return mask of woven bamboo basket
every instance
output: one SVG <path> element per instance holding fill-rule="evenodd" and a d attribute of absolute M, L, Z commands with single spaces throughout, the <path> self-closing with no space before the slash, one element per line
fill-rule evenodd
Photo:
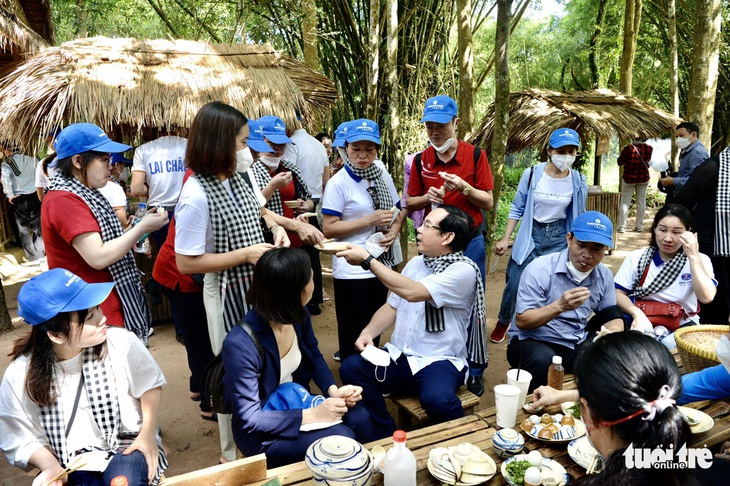
<path fill-rule="evenodd" d="M 678 329 L 675 333 L 675 337 L 680 358 L 684 366 L 685 372 L 690 372 L 699 371 L 706 368 L 714 366 L 720 363 L 715 351 L 721 335 L 730 331 L 730 326 L 724 325 L 698 325 L 696 326 L 690 326 Z"/>

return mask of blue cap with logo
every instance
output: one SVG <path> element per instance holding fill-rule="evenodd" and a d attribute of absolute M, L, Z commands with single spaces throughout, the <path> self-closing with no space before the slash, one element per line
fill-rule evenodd
<path fill-rule="evenodd" d="M 352 122 L 350 121 L 346 122 L 342 122 L 337 128 L 335 132 L 335 137 L 332 143 L 332 147 L 344 147 L 349 124 Z"/>
<path fill-rule="evenodd" d="M 133 161 L 132 160 L 127 158 L 121 153 L 116 153 L 111 155 L 111 163 L 113 164 L 118 163 L 122 163 L 126 165 L 132 165 Z"/>
<path fill-rule="evenodd" d="M 111 141 L 104 131 L 96 125 L 88 123 L 76 123 L 64 128 L 57 137 L 54 146 L 56 150 L 58 161 L 72 156 L 90 151 L 104 152 L 109 153 L 120 153 L 129 150 L 131 146 Z"/>
<path fill-rule="evenodd" d="M 51 319 L 62 312 L 72 312 L 91 308 L 99 305 L 107 299 L 114 286 L 114 282 L 102 283 L 88 283 L 68 270 L 60 268 L 54 268 L 35 277 L 22 286 L 18 295 L 18 315 L 24 319 L 28 324 L 35 325 L 41 324 Z"/>
<path fill-rule="evenodd" d="M 250 131 L 247 143 L 248 147 L 257 152 L 262 153 L 270 153 L 274 150 L 265 142 L 263 129 L 260 123 L 256 120 L 248 119 L 248 123 Z"/>
<path fill-rule="evenodd" d="M 294 143 L 286 134 L 286 125 L 280 118 L 270 115 L 261 117 L 257 120 L 260 124 L 265 138 L 276 144 L 281 144 Z"/>
<path fill-rule="evenodd" d="M 450 122 L 458 113 L 456 101 L 450 97 L 445 95 L 440 95 L 428 99 L 425 105 L 422 119 L 420 121 L 421 123 L 428 122 L 433 122 L 445 124 Z"/>
<path fill-rule="evenodd" d="M 381 144 L 380 137 L 380 132 L 378 124 L 371 120 L 367 119 L 360 119 L 352 121 L 348 124 L 345 139 L 346 143 L 352 143 L 360 141 L 369 141 L 379 145 Z"/>
<path fill-rule="evenodd" d="M 568 128 L 562 128 L 554 131 L 551 135 L 549 141 L 549 146 L 552 148 L 559 148 L 565 146 L 575 146 L 579 148 L 581 147 L 581 143 L 579 135 L 575 130 Z"/>
<path fill-rule="evenodd" d="M 296 383 L 288 382 L 278 386 L 270 396 L 262 410 L 273 410 L 277 411 L 284 410 L 305 409 L 314 408 L 326 400 L 322 395 L 312 395 L 302 386 Z"/>
<path fill-rule="evenodd" d="M 613 249 L 613 225 L 610 219 L 605 215 L 597 211 L 589 211 L 580 215 L 573 221 L 572 232 L 575 238 L 582 242 L 592 242 L 602 244 L 607 246 Z"/>

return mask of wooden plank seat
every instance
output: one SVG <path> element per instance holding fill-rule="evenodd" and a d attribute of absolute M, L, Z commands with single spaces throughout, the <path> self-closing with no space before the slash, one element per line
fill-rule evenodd
<path fill-rule="evenodd" d="M 428 418 L 426 412 L 421 406 L 418 397 L 411 395 L 401 395 L 399 396 L 390 396 L 391 400 L 398 408 L 398 415 L 397 420 L 399 428 L 406 429 L 411 427 L 413 419 L 418 423 L 424 423 Z M 465 415 L 471 414 L 476 406 L 480 404 L 480 398 L 476 395 L 472 393 L 463 385 L 457 392 L 457 397 L 460 399 Z"/>

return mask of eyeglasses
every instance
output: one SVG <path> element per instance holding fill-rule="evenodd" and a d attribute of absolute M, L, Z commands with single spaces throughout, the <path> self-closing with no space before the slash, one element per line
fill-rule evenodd
<path fill-rule="evenodd" d="M 375 186 L 370 186 L 366 188 L 366 189 L 372 200 L 373 205 L 373 209 L 376 210 L 380 207 L 376 189 Z"/>
<path fill-rule="evenodd" d="M 111 157 L 109 156 L 100 156 L 96 158 L 101 161 L 107 165 L 110 165 L 111 163 Z"/>
<path fill-rule="evenodd" d="M 439 232 L 442 232 L 442 230 L 440 227 L 436 226 L 424 221 L 423 226 L 426 229 L 434 229 Z"/>

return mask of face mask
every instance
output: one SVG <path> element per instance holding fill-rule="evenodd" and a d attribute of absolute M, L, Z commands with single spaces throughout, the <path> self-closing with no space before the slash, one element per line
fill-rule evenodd
<path fill-rule="evenodd" d="M 678 137 L 675 142 L 677 147 L 681 150 L 685 149 L 691 145 L 691 143 L 688 138 L 680 137 Z"/>
<path fill-rule="evenodd" d="M 553 164 L 557 167 L 560 172 L 562 172 L 571 167 L 577 156 L 567 155 L 563 155 L 557 154 L 551 156 L 551 160 Z"/>
<path fill-rule="evenodd" d="M 129 177 L 129 170 L 126 166 L 120 173 L 118 179 L 120 181 L 124 181 L 124 182 L 128 181 Z"/>
<path fill-rule="evenodd" d="M 442 145 L 440 146 L 433 145 L 434 149 L 439 153 L 442 154 L 449 150 L 452 146 L 457 140 L 457 139 L 453 137 L 449 139 Z"/>
<path fill-rule="evenodd" d="M 723 335 L 719 341 L 716 349 L 716 353 L 720 361 L 730 374 L 730 341 L 726 335 Z"/>
<path fill-rule="evenodd" d="M 361 354 L 361 355 L 365 360 L 375 365 L 375 369 L 374 371 L 376 380 L 381 383 L 385 381 L 387 370 L 391 360 L 390 354 L 385 350 L 373 346 L 367 345 Z M 378 368 L 383 366 L 383 374 L 381 379 L 378 375 Z"/>
<path fill-rule="evenodd" d="M 250 149 L 247 147 L 243 149 L 236 152 L 236 171 L 240 173 L 245 173 L 253 163 L 253 158 Z"/>
<path fill-rule="evenodd" d="M 573 283 L 580 284 L 584 280 L 591 274 L 595 267 L 590 270 L 586 272 L 582 272 L 575 268 L 571 261 L 569 259 L 566 264 L 571 280 L 575 282 Z"/>
<path fill-rule="evenodd" d="M 274 156 L 274 157 L 266 155 L 260 155 L 259 159 L 269 170 L 274 171 L 279 167 L 280 161 L 282 157 L 278 157 Z"/>

